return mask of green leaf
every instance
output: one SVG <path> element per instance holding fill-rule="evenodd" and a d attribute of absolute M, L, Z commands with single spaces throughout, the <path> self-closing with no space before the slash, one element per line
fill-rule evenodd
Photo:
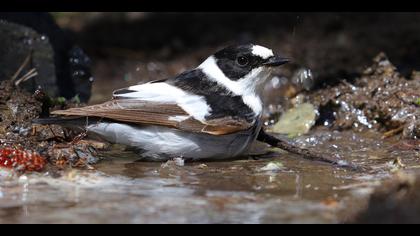
<path fill-rule="evenodd" d="M 416 104 L 420 106 L 420 99 L 419 97 L 416 101 Z"/>
<path fill-rule="evenodd" d="M 77 104 L 80 104 L 81 102 L 79 95 L 77 94 L 76 96 L 72 98 L 72 101 Z"/>
<path fill-rule="evenodd" d="M 57 97 L 55 103 L 59 105 L 64 105 L 66 102 L 66 98 L 62 97 Z"/>

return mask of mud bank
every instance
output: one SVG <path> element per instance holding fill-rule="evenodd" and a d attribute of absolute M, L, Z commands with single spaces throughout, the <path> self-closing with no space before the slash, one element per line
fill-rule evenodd
<path fill-rule="evenodd" d="M 418 102 L 420 97 L 420 77 L 416 71 L 413 71 L 411 78 L 406 78 L 401 75 L 393 64 L 388 59 L 383 53 L 374 58 L 374 62 L 372 66 L 366 68 L 361 77 L 356 79 L 353 83 L 344 80 L 337 86 L 319 90 L 313 93 L 307 95 L 307 100 L 318 107 L 319 113 L 319 117 L 316 123 L 338 130 L 343 130 L 350 129 L 361 132 L 365 130 L 373 130 L 382 132 L 385 137 L 396 135 L 402 133 L 402 138 L 413 139 L 419 139 L 420 125 L 418 118 L 420 117 L 420 106 Z"/>

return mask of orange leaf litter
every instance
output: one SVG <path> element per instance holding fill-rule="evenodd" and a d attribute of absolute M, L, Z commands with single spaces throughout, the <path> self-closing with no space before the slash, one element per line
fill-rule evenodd
<path fill-rule="evenodd" d="M 35 152 L 23 150 L 23 149 L 8 147 L 0 147 L 0 167 L 12 168 L 25 171 L 39 171 L 43 169 L 46 163 L 46 161 L 42 156 Z"/>

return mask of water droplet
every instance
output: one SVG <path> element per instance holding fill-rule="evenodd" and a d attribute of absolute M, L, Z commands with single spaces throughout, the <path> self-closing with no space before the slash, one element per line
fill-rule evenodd
<path fill-rule="evenodd" d="M 79 59 L 77 58 L 71 57 L 70 60 L 71 63 L 78 64 L 79 63 Z"/>
<path fill-rule="evenodd" d="M 32 45 L 33 41 L 32 38 L 25 38 L 23 41 L 24 44 L 28 45 Z"/>
<path fill-rule="evenodd" d="M 128 81 L 132 80 L 132 76 L 131 73 L 126 73 L 123 78 L 124 81 Z"/>
<path fill-rule="evenodd" d="M 77 77 L 81 77 L 85 75 L 86 74 L 85 71 L 81 70 L 77 70 L 73 72 L 73 76 L 76 80 Z"/>
<path fill-rule="evenodd" d="M 292 82 L 295 84 L 302 86 L 305 90 L 309 90 L 312 89 L 315 84 L 314 78 L 312 72 L 309 68 L 302 68 L 298 70 L 297 70 L 293 76 L 292 78 Z"/>
<path fill-rule="evenodd" d="M 157 71 L 158 69 L 158 68 L 157 64 L 156 64 L 152 62 L 151 62 L 147 64 L 147 70 L 150 71 Z"/>
<path fill-rule="evenodd" d="M 271 84 L 273 88 L 278 88 L 278 87 L 280 83 L 280 79 L 276 76 L 272 78 L 274 79 L 271 80 Z"/>

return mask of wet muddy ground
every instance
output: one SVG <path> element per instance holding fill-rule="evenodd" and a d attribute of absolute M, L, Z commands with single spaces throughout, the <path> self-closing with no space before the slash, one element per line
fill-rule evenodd
<path fill-rule="evenodd" d="M 7 145 L 10 140 L 26 148 L 32 148 L 47 157 L 48 162 L 41 172 L 26 172 L 0 168 L 0 223 L 327 223 L 418 222 L 420 205 L 417 199 L 419 193 L 420 151 L 418 115 L 420 110 L 419 98 L 420 84 L 417 72 L 401 74 L 401 61 L 397 60 L 398 68 L 384 55 L 371 49 L 368 60 L 362 59 L 348 61 L 344 59 L 333 68 L 327 64 L 318 64 L 316 58 L 323 57 L 334 60 L 348 54 L 352 46 L 343 50 L 336 50 L 343 41 L 353 40 L 352 35 L 362 34 L 356 31 L 346 34 L 346 28 L 353 28 L 342 21 L 334 15 L 332 21 L 325 20 L 329 39 L 339 31 L 341 40 L 331 49 L 335 54 L 327 56 L 313 55 L 315 51 L 322 51 L 328 41 L 312 47 L 323 34 L 308 35 L 314 32 L 302 26 L 310 24 L 308 20 L 293 20 L 289 26 L 299 26 L 296 30 L 302 32 L 296 36 L 287 30 L 288 34 L 279 29 L 279 35 L 286 35 L 280 45 L 272 34 L 251 34 L 243 37 L 255 38 L 286 53 L 299 51 L 302 60 L 275 72 L 272 81 L 267 84 L 265 93 L 266 107 L 265 121 L 270 131 L 276 131 L 275 125 L 291 108 L 310 103 L 316 114 L 309 112 L 287 116 L 310 128 L 288 134 L 295 144 L 327 155 L 342 163 L 353 163 L 363 168 L 354 170 L 310 160 L 258 143 L 249 155 L 241 159 L 218 162 L 184 162 L 177 160 L 161 163 L 137 161 L 137 155 L 121 146 L 81 141 L 72 133 L 67 133 L 59 127 L 32 127 L 28 120 L 42 113 L 42 99 L 26 92 L 24 96 L 10 96 L 10 90 L 0 90 L 7 95 L 0 99 L 2 114 L 0 129 L 2 145 Z M 194 67 L 221 42 L 211 40 L 212 36 L 206 35 L 209 42 L 193 46 L 187 53 L 180 53 L 187 46 L 172 42 L 166 49 L 156 46 L 151 52 L 143 48 L 148 42 L 122 50 L 117 41 L 88 47 L 91 41 L 82 39 L 93 32 L 103 32 L 100 24 L 95 22 L 89 27 L 82 27 L 77 19 L 67 22 L 61 19 L 61 24 L 74 30 L 93 56 L 93 73 L 95 77 L 91 104 L 108 100 L 112 90 L 133 84 L 174 75 L 188 68 Z M 55 109 L 82 104 L 67 103 L 53 106 Z M 302 43 L 302 48 L 292 47 L 290 41 Z M 323 75 L 327 85 L 321 87 L 319 80 Z M 177 40 L 183 43 L 188 37 Z M 406 32 L 412 30 L 409 23 Z M 126 44 L 133 43 L 128 38 Z M 393 58 L 401 58 L 393 53 Z M 119 47 L 108 47 L 113 44 Z"/>
<path fill-rule="evenodd" d="M 408 169 L 415 170 L 420 167 L 418 151 L 388 150 L 396 141 L 378 141 L 375 135 L 357 135 L 352 132 L 343 132 L 317 131 L 312 134 L 299 138 L 297 142 L 306 146 L 316 146 L 322 150 L 326 150 L 346 160 L 350 160 L 373 168 L 367 172 L 356 172 L 322 163 L 313 162 L 282 152 L 234 161 L 197 163 L 187 163 L 178 166 L 176 162 L 164 163 L 136 162 L 136 156 L 132 153 L 118 149 L 102 153 L 105 159 L 96 165 L 94 170 L 65 169 L 58 178 L 49 173 L 35 173 L 12 177 L 3 170 L 1 174 L 2 181 L 0 189 L 1 223 L 28 222 L 69 223 L 149 223 L 153 222 L 166 223 L 335 223 L 352 221 L 367 205 L 370 194 L 380 185 L 382 180 Z M 269 163 L 279 164 L 280 168 L 266 168 Z M 395 162 L 400 157 L 400 163 Z"/>

